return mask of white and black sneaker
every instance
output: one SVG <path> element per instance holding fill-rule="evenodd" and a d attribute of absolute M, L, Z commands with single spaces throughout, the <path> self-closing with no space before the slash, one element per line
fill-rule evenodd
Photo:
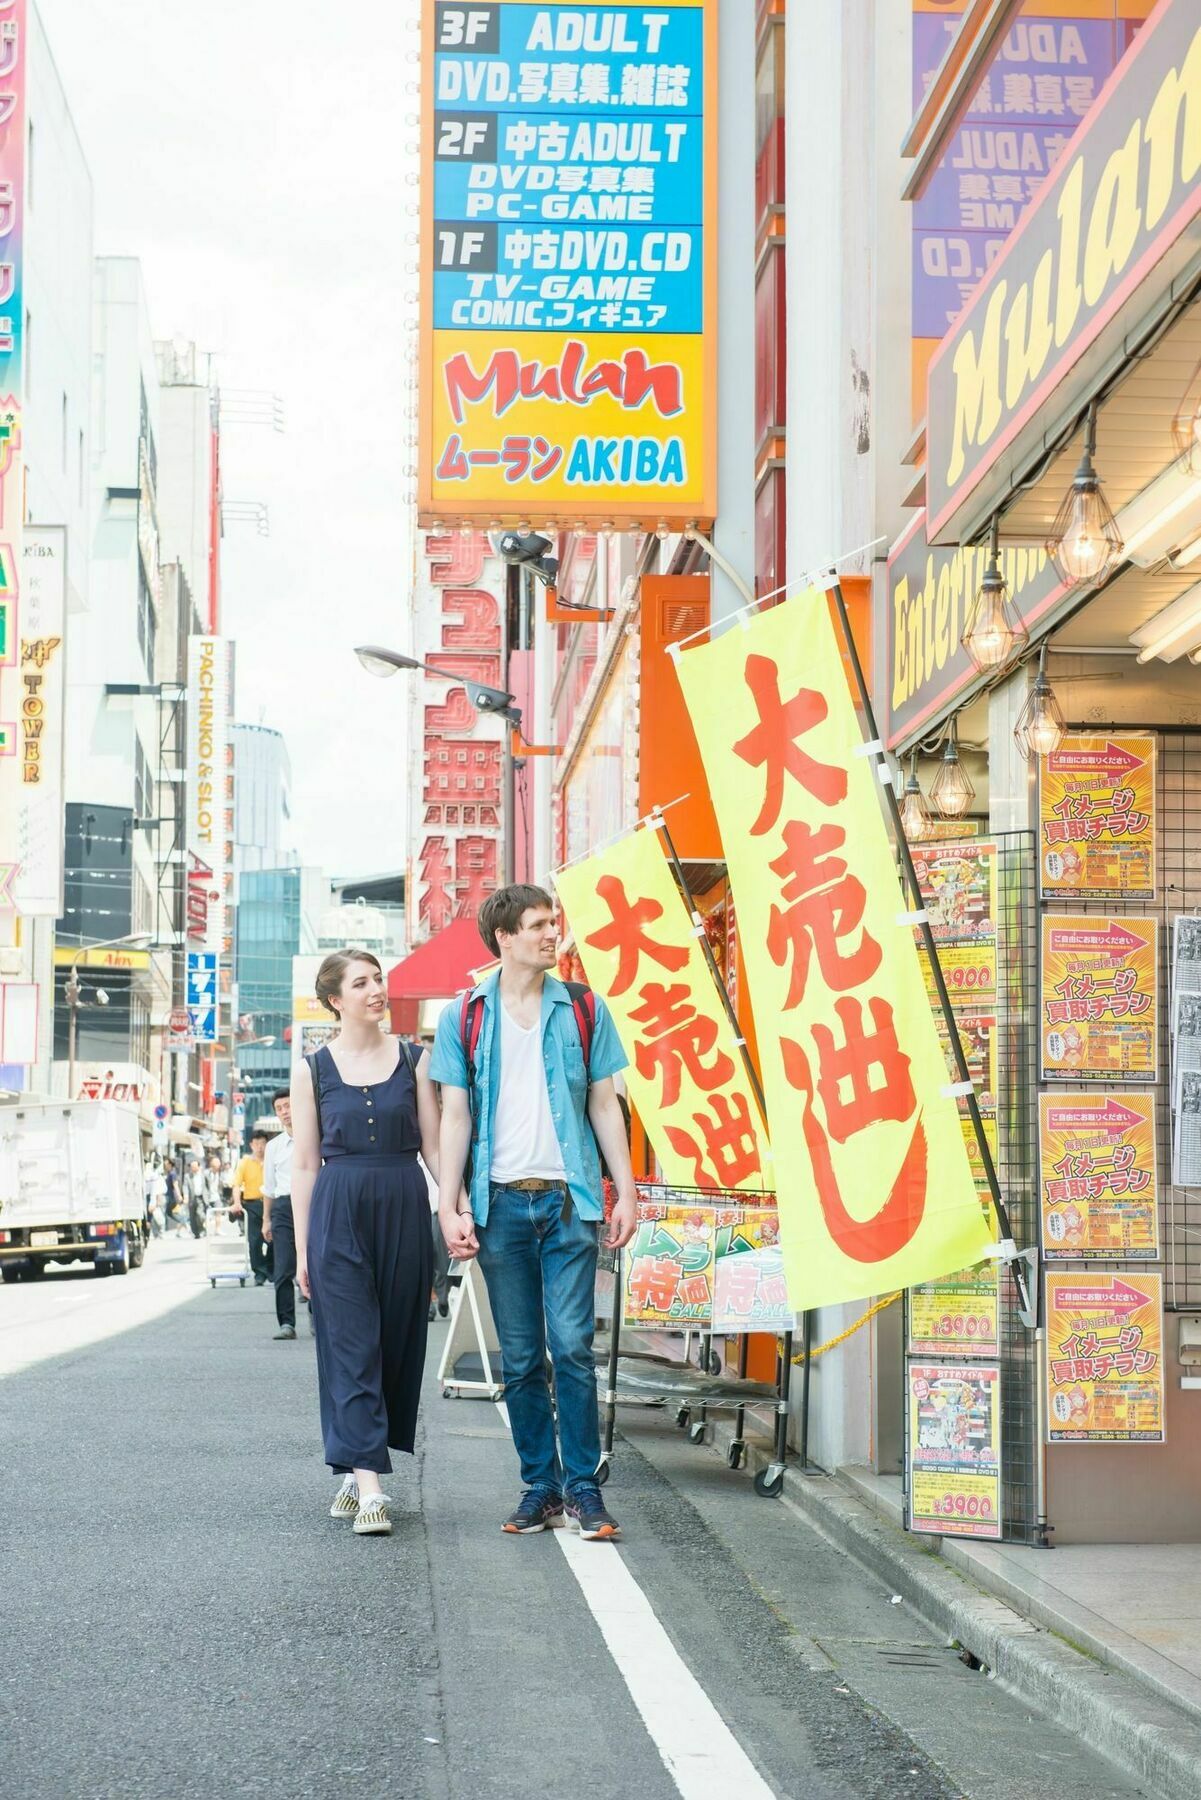
<path fill-rule="evenodd" d="M 357 1514 L 354 1520 L 353 1531 L 360 1535 L 389 1535 L 392 1531 L 392 1524 L 387 1510 L 391 1503 L 387 1496 L 381 1493 L 359 1502 Z"/>
<path fill-rule="evenodd" d="M 347 1474 L 329 1510 L 330 1516 L 339 1519 L 354 1519 L 359 1511 L 359 1499 L 357 1483 L 353 1475 Z"/>

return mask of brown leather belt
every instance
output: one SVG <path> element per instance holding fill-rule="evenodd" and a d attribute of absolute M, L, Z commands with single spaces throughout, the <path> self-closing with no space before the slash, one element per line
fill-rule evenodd
<path fill-rule="evenodd" d="M 514 1190 L 528 1192 L 542 1192 L 556 1189 L 565 1185 L 562 1179 L 555 1180 L 540 1178 L 526 1178 L 494 1184 Z"/>

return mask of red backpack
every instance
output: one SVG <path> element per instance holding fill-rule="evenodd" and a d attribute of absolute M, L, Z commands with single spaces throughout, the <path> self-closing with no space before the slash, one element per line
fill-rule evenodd
<path fill-rule="evenodd" d="M 465 989 L 460 998 L 459 1036 L 466 1060 L 469 1086 L 473 1086 L 475 1077 L 475 1055 L 482 1029 L 484 1005 L 482 996 Z M 576 982 L 564 982 L 570 998 L 584 1056 L 585 1070 L 590 1076 L 590 1062 L 596 1026 L 596 998 L 590 987 Z"/>

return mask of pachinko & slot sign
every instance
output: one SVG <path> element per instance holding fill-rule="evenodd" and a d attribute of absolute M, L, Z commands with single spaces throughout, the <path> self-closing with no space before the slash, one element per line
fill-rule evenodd
<path fill-rule="evenodd" d="M 715 0 L 662 0 L 655 6 L 546 6 L 518 0 L 466 5 L 424 0 L 424 93 L 422 217 L 427 222 L 422 253 L 420 523 L 655 523 L 711 520 L 714 514 L 716 73 Z"/>

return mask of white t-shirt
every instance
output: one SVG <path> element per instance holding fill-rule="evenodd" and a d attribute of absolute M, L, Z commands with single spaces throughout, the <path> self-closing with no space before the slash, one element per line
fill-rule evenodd
<path fill-rule="evenodd" d="M 263 1193 L 273 1199 L 291 1197 L 291 1168 L 293 1148 L 293 1137 L 283 1129 L 266 1145 L 264 1162 Z"/>
<path fill-rule="evenodd" d="M 565 1167 L 550 1105 L 543 1054 L 541 1020 L 525 1031 L 512 1019 L 498 992 L 497 997 L 501 1023 L 500 1075 L 488 1177 L 496 1184 L 530 1178 L 563 1179 Z"/>

